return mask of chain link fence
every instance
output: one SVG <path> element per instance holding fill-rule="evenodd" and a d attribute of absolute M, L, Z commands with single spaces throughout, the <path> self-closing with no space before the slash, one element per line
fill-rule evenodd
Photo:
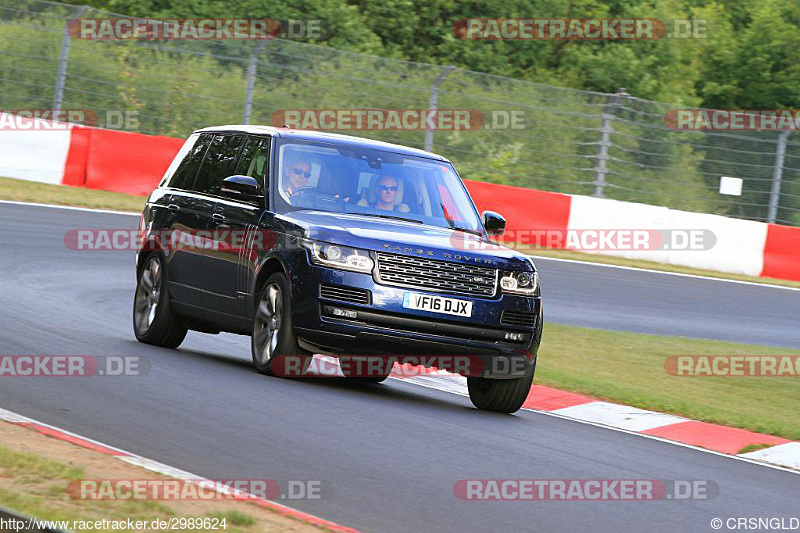
<path fill-rule="evenodd" d="M 103 127 L 107 111 L 136 111 L 139 132 L 184 137 L 201 126 L 241 123 L 270 124 L 273 112 L 284 109 L 429 109 L 432 104 L 440 109 L 481 110 L 487 122 L 482 129 L 462 131 L 361 131 L 354 134 L 433 150 L 451 159 L 465 178 L 531 188 L 646 203 L 687 210 L 800 226 L 800 139 L 778 132 L 676 132 L 665 127 L 664 113 L 679 106 L 643 100 L 625 93 L 607 94 L 562 88 L 454 68 L 388 59 L 287 40 L 159 41 L 72 39 L 65 28 L 72 18 L 122 17 L 88 8 L 38 0 L 0 0 L 0 109 L 87 109 L 96 112 Z M 718 192 L 720 176 L 742 177 L 744 184 L 741 196 L 722 195 Z M 502 127 L 502 117 L 522 116 L 522 128 Z"/>

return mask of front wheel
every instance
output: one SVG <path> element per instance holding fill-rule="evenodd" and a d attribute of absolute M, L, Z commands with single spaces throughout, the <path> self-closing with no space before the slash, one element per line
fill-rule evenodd
<path fill-rule="evenodd" d="M 301 348 L 294 333 L 291 318 L 291 299 L 289 282 L 282 273 L 275 273 L 268 278 L 259 294 L 255 311 L 251 347 L 253 362 L 257 371 L 266 375 L 300 377 L 307 370 L 313 356 L 311 352 Z"/>
<path fill-rule="evenodd" d="M 183 342 L 188 330 L 171 310 L 162 258 L 157 255 L 151 255 L 147 260 L 138 277 L 133 310 L 133 323 L 135 336 L 140 342 L 168 348 L 176 348 Z"/>
<path fill-rule="evenodd" d="M 480 377 L 468 377 L 467 382 L 470 399 L 475 406 L 479 409 L 504 413 L 513 413 L 520 409 L 527 398 L 534 378 L 536 360 L 535 358 L 523 377 L 514 379 L 491 379 Z"/>

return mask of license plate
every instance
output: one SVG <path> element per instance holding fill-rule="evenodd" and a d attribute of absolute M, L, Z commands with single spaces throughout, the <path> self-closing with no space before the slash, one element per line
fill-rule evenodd
<path fill-rule="evenodd" d="M 437 313 L 441 313 L 465 317 L 470 317 L 472 310 L 472 302 L 458 299 L 407 292 L 404 292 L 403 307 L 410 309 L 421 310 Z"/>

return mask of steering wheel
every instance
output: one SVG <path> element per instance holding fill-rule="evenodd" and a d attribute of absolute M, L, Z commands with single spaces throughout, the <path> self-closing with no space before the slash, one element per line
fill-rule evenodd
<path fill-rule="evenodd" d="M 310 186 L 307 186 L 296 189 L 290 194 L 291 197 L 300 196 L 309 192 L 310 191 L 314 191 L 317 189 L 314 187 Z"/>

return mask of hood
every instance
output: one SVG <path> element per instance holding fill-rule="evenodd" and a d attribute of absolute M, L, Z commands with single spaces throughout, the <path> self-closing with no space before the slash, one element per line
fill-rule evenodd
<path fill-rule="evenodd" d="M 421 224 L 366 215 L 301 210 L 278 216 L 282 221 L 301 228 L 305 237 L 311 239 L 369 250 L 509 270 L 531 270 L 531 262 L 525 255 L 506 247 L 498 245 L 483 237 L 460 231 Z"/>

